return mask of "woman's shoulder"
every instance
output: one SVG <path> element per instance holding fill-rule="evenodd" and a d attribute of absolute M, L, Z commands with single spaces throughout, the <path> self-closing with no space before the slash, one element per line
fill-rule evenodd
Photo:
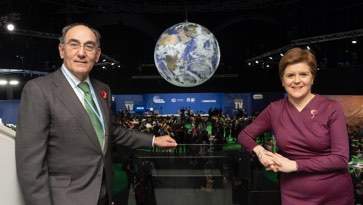
<path fill-rule="evenodd" d="M 337 101 L 326 96 L 322 96 L 322 95 L 315 94 L 315 103 L 317 103 L 317 104 L 326 106 L 329 105 L 340 105 L 338 101 L 337 103 Z"/>
<path fill-rule="evenodd" d="M 318 95 L 314 96 L 316 97 L 314 104 L 318 106 L 316 107 L 319 107 L 319 109 L 334 111 L 338 110 L 342 110 L 342 105 L 337 101 L 326 96 Z"/>
<path fill-rule="evenodd" d="M 288 102 L 288 101 L 287 97 L 271 102 L 268 106 L 271 107 L 281 107 L 285 106 Z"/>
<path fill-rule="evenodd" d="M 270 102 L 266 108 L 265 107 L 265 111 L 269 112 L 270 113 L 278 113 L 282 111 L 280 110 L 282 110 L 287 106 L 287 102 L 288 102 L 287 98 L 283 98 L 275 101 Z"/>

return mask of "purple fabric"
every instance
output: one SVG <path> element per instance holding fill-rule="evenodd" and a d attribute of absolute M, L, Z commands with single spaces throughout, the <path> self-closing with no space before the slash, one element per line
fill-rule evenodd
<path fill-rule="evenodd" d="M 344 113 L 340 104 L 328 98 L 317 95 L 299 112 L 286 98 L 272 103 L 256 118 L 256 120 L 240 133 L 238 137 L 239 142 L 251 152 L 256 145 L 255 138 L 267 130 L 272 130 L 275 136 L 278 148 L 280 154 L 292 160 L 296 160 L 298 167 L 298 172 L 290 173 L 281 173 L 280 183 L 282 204 L 289 205 L 311 205 L 315 204 L 350 205 L 354 204 L 352 182 L 348 170 L 349 149 L 348 138 Z"/>

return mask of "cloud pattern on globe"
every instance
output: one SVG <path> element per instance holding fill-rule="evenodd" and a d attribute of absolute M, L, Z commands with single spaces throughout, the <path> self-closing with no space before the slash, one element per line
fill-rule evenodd
<path fill-rule="evenodd" d="M 213 34 L 206 28 L 197 24 L 188 22 L 184 22 L 172 26 L 162 33 L 156 44 L 154 52 L 154 58 L 155 64 L 161 76 L 171 84 L 182 87 L 191 87 L 199 85 L 207 81 L 215 72 L 218 67 L 220 59 L 220 51 L 218 43 Z"/>

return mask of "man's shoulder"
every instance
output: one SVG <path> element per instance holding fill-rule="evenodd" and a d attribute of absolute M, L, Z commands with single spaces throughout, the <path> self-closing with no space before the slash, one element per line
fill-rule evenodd
<path fill-rule="evenodd" d="M 106 90 L 110 90 L 109 86 L 107 84 L 100 81 L 96 79 L 92 78 L 90 79 L 93 86 L 96 86 Z"/>
<path fill-rule="evenodd" d="M 37 77 L 28 81 L 27 82 L 24 87 L 24 89 L 36 89 L 49 90 L 53 90 L 57 84 L 60 84 L 56 82 L 61 80 L 62 74 L 60 70 L 57 70 L 57 71 L 50 73 L 44 76 Z M 54 85 L 56 85 L 55 86 L 51 86 Z"/>
<path fill-rule="evenodd" d="M 54 79 L 61 74 L 61 73 L 60 69 L 59 69 L 55 71 L 43 76 L 40 76 L 31 80 L 27 81 L 30 82 L 43 83 L 51 80 Z"/>

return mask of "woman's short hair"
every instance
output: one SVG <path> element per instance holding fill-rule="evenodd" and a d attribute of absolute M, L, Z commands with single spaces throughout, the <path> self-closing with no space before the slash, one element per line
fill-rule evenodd
<path fill-rule="evenodd" d="M 315 55 L 311 50 L 299 48 L 297 47 L 289 50 L 284 54 L 279 63 L 279 75 L 281 80 L 283 76 L 286 68 L 286 67 L 293 64 L 304 62 L 310 67 L 310 72 L 312 73 L 313 77 L 315 77 L 317 72 L 317 63 Z"/>

